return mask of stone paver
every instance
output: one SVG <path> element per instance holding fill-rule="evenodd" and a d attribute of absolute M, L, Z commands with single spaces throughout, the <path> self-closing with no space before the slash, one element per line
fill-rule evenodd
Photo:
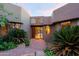
<path fill-rule="evenodd" d="M 43 48 L 44 49 L 45 48 L 45 44 L 44 40 L 37 40 L 33 39 L 32 38 L 31 43 L 29 47 L 25 47 L 25 45 L 23 44 L 19 45 L 17 48 L 6 51 L 0 51 L 0 56 L 36 56 L 34 55 L 39 56 L 44 56 Z"/>
<path fill-rule="evenodd" d="M 43 50 L 46 46 L 45 41 L 41 39 L 39 40 L 32 39 L 31 41 L 31 45 L 30 45 L 32 49 Z"/>
<path fill-rule="evenodd" d="M 43 51 L 38 51 L 40 50 L 36 51 L 36 56 L 44 56 L 45 55 Z"/>

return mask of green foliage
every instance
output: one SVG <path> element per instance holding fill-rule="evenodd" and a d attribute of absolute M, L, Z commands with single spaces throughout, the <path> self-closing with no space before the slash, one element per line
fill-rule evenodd
<path fill-rule="evenodd" d="M 25 43 L 26 46 L 29 46 L 30 42 L 28 39 L 27 34 L 24 30 L 20 29 L 10 29 L 7 34 L 7 35 L 0 37 L 0 50 L 7 50 L 15 48 L 19 45 L 17 44 L 24 43 Z M 5 22 L 5 21 L 4 20 L 4 22 Z"/>
<path fill-rule="evenodd" d="M 30 40 L 26 38 L 24 38 L 24 40 L 25 46 L 29 46 L 30 44 Z"/>
<path fill-rule="evenodd" d="M 12 42 L 2 42 L 2 44 L 0 44 L 0 50 L 7 50 L 12 49 L 17 47 L 17 45 Z"/>
<path fill-rule="evenodd" d="M 17 47 L 17 45 L 21 43 L 25 43 L 27 47 L 28 45 L 29 47 L 29 40 L 25 40 L 24 38 L 28 39 L 26 37 L 26 32 L 24 30 L 20 29 L 10 29 L 7 35 L 6 36 L 0 37 L 0 50 L 7 50 L 12 49 L 16 47 Z"/>
<path fill-rule="evenodd" d="M 5 16 L 2 16 L 0 19 L 0 26 L 3 27 L 7 25 L 8 23 L 8 22 Z"/>
<path fill-rule="evenodd" d="M 0 37 L 0 44 L 3 43 L 3 39 L 4 38 Z"/>
<path fill-rule="evenodd" d="M 64 55 L 65 56 L 70 55 L 68 56 L 73 55 L 79 55 L 79 26 L 73 26 L 69 27 L 66 27 L 62 29 L 60 31 L 56 31 L 53 33 L 52 40 L 53 45 L 52 43 L 53 47 L 51 47 L 52 51 L 55 51 L 56 53 L 56 55 Z"/>
<path fill-rule="evenodd" d="M 24 41 L 25 39 L 23 38 L 29 39 L 25 36 L 27 36 L 27 34 L 24 30 L 20 29 L 10 29 L 7 37 L 9 40 L 10 41 L 12 41 L 17 44 L 24 43 Z"/>
<path fill-rule="evenodd" d="M 9 31 L 9 35 L 16 38 L 25 38 L 26 36 L 26 32 L 24 30 L 20 29 L 10 29 Z"/>
<path fill-rule="evenodd" d="M 10 42 L 4 41 L 3 37 L 0 37 L 0 50 L 7 50 L 12 49 L 16 47 L 18 46 L 12 42 Z"/>
<path fill-rule="evenodd" d="M 55 52 L 52 51 L 47 48 L 44 50 L 45 55 L 48 56 L 55 56 Z"/>
<path fill-rule="evenodd" d="M 6 43 L 4 44 L 7 49 L 12 49 L 17 47 L 17 45 L 12 42 L 6 42 L 8 43 L 4 42 Z"/>

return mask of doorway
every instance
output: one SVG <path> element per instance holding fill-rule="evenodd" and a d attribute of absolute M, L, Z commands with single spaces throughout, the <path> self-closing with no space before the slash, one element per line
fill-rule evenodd
<path fill-rule="evenodd" d="M 43 27 L 32 27 L 32 38 L 34 38 L 38 40 L 39 39 L 43 39 Z"/>
<path fill-rule="evenodd" d="M 36 39 L 37 40 L 42 39 L 46 36 L 50 34 L 51 31 L 50 26 L 34 26 L 36 27 L 31 27 L 32 33 L 32 38 Z"/>

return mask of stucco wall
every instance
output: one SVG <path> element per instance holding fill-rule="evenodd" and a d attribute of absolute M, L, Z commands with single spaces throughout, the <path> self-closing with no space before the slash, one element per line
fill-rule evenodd
<path fill-rule="evenodd" d="M 23 29 L 26 31 L 27 31 L 28 36 L 30 37 L 31 32 L 30 25 L 30 16 L 27 11 L 25 11 L 22 7 L 21 10 L 21 22 L 23 23 L 22 28 Z"/>
<path fill-rule="evenodd" d="M 51 16 L 45 17 L 47 16 L 37 16 L 29 18 L 31 19 L 31 25 L 43 25 L 52 24 L 51 19 L 52 21 L 52 17 Z"/>
<path fill-rule="evenodd" d="M 8 15 L 7 17 L 9 21 L 14 21 L 18 22 L 19 21 L 20 23 L 21 19 L 21 7 L 17 6 L 13 4 L 7 3 L 0 3 L 0 5 L 3 5 L 3 7 L 5 11 L 6 12 L 2 12 L 0 9 L 0 15 L 7 15 L 7 13 L 13 14 L 12 15 Z M 16 18 L 17 18 L 17 19 L 16 20 Z"/>
<path fill-rule="evenodd" d="M 7 13 L 5 12 L 12 13 L 14 15 L 8 15 L 7 18 L 9 21 L 18 22 L 22 22 L 24 24 L 20 27 L 23 29 L 28 32 L 28 36 L 30 36 L 30 16 L 26 10 L 25 10 L 21 7 L 17 6 L 13 4 L 7 3 L 0 3 L 0 5 L 3 5 L 3 7 L 6 12 L 1 11 L 0 9 L 0 15 L 7 15 Z"/>
<path fill-rule="evenodd" d="M 7 15 L 7 13 L 6 12 L 14 14 L 12 15 L 8 15 L 7 17 L 9 21 L 22 22 L 23 23 L 22 27 L 25 31 L 29 31 L 26 29 L 30 27 L 30 18 L 29 20 L 30 17 L 27 11 L 26 11 L 22 8 L 13 4 L 7 3 L 0 3 L 0 5 L 3 5 L 5 11 L 6 10 L 5 12 L 4 12 L 0 10 L 0 15 Z M 17 20 L 16 18 L 17 16 Z"/>
<path fill-rule="evenodd" d="M 79 3 L 68 3 L 68 4 L 60 8 L 59 8 L 52 13 L 55 15 L 52 16 L 54 20 L 51 21 L 53 22 L 66 20 L 73 18 L 78 18 L 79 16 Z"/>

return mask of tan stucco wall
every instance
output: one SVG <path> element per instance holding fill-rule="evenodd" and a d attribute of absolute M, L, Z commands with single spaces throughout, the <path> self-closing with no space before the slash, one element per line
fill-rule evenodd
<path fill-rule="evenodd" d="M 9 13 L 13 13 L 13 15 L 8 15 L 7 18 L 9 21 L 18 22 L 22 22 L 24 24 L 20 27 L 23 29 L 28 32 L 28 37 L 30 34 L 29 35 L 30 31 L 30 14 L 29 16 L 28 11 L 25 10 L 21 7 L 17 6 L 13 4 L 7 3 L 0 3 L 0 5 L 3 5 L 5 10 Z M 6 15 L 6 13 L 1 11 L 0 10 L 0 15 Z M 17 17 L 18 17 L 18 19 L 14 18 Z"/>
<path fill-rule="evenodd" d="M 9 21 L 22 22 L 23 24 L 22 28 L 27 31 L 28 31 L 27 28 L 29 28 L 30 24 L 30 18 L 29 20 L 30 16 L 27 11 L 20 7 L 13 4 L 7 3 L 0 3 L 0 5 L 3 5 L 5 10 L 9 13 L 13 13 L 13 15 L 8 15 L 7 17 Z M 6 12 L 4 12 L 0 11 L 0 15 L 6 15 Z M 15 17 L 18 17 L 18 19 L 15 19 Z"/>
<path fill-rule="evenodd" d="M 31 21 L 31 25 L 45 25 L 52 24 L 51 20 L 52 20 L 51 16 L 36 16 L 34 17 L 30 17 Z"/>
<path fill-rule="evenodd" d="M 6 9 L 6 11 L 5 13 L 4 11 L 3 13 L 1 10 L 0 15 L 6 15 L 7 14 L 6 12 L 7 12 L 10 13 L 14 14 L 12 15 L 8 15 L 7 17 L 9 21 L 16 21 L 17 22 L 21 20 L 21 7 L 8 3 L 0 3 L 0 5 L 3 5 L 5 11 Z M 18 19 L 15 19 L 16 16 Z"/>
<path fill-rule="evenodd" d="M 22 7 L 21 12 L 21 22 L 23 23 L 22 28 L 23 29 L 26 31 L 27 31 L 27 33 L 30 39 L 31 32 L 30 25 L 30 16 L 27 11 L 25 11 Z"/>
<path fill-rule="evenodd" d="M 54 11 L 52 16 L 54 20 L 52 20 L 52 22 L 61 21 L 70 19 L 74 18 L 78 18 L 79 16 L 79 3 L 69 3 L 64 6 L 59 8 Z"/>

